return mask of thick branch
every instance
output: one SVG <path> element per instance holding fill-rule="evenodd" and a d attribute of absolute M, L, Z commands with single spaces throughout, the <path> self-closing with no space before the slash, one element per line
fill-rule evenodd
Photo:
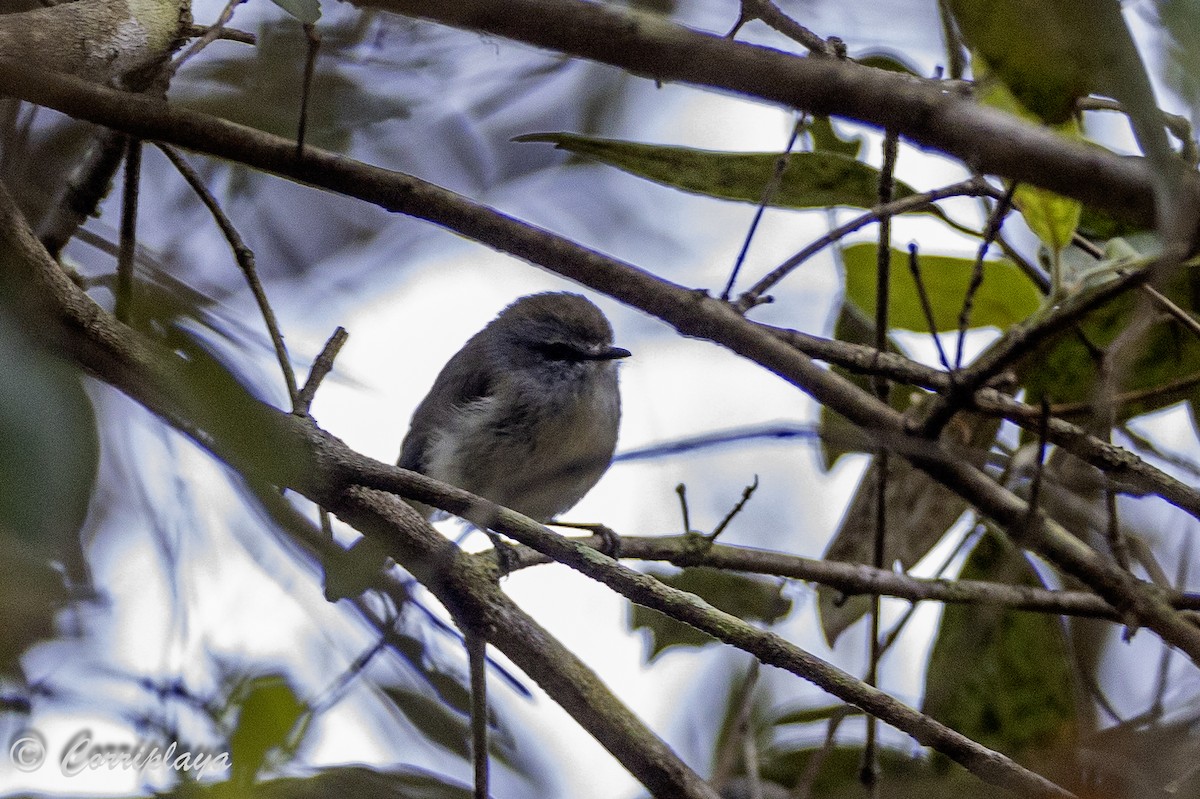
<path fill-rule="evenodd" d="M 429 589 L 464 624 L 482 624 L 504 631 L 488 637 L 532 678 L 656 796 L 716 799 L 716 794 L 619 700 L 590 669 L 559 644 L 499 591 L 493 575 L 435 531 L 408 505 L 391 497 L 351 488 L 353 465 L 364 459 L 302 417 L 262 404 L 235 384 L 214 391 L 212 374 L 117 322 L 71 282 L 34 237 L 5 189 L 0 188 L 0 260 L 27 326 L 61 352 L 172 424 L 254 483 L 262 482 L 292 489 L 387 542 L 390 554 Z"/>
<path fill-rule="evenodd" d="M 1122 159 L 1098 149 L 1066 142 L 1055 134 L 941 89 L 933 83 L 835 58 L 806 58 L 689 29 L 654 15 L 629 11 L 617 5 L 576 0 L 513 0 L 501 4 L 486 0 L 350 0 L 354 5 L 388 10 L 478 32 L 494 34 L 558 52 L 602 62 L 657 81 L 683 83 L 729 91 L 817 114 L 832 114 L 893 131 L 915 144 L 941 151 L 963 160 L 974 172 L 997 175 L 1045 188 L 1144 223 L 1153 223 L 1151 178 L 1141 159 Z M 1189 190 L 1200 193 L 1195 179 Z"/>

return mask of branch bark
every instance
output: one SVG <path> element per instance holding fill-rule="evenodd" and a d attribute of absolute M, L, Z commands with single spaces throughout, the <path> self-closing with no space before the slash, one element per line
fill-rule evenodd
<path fill-rule="evenodd" d="M 0 60 L 0 90 L 99 123 L 117 127 L 145 138 L 161 140 L 224 157 L 296 180 L 371 202 L 386 209 L 425 219 L 486 245 L 576 281 L 660 318 L 684 335 L 713 341 L 760 365 L 829 406 L 883 445 L 894 449 L 1008 531 L 1021 546 L 1032 549 L 1064 571 L 1078 578 L 1138 625 L 1148 627 L 1200 665 L 1200 629 L 1172 609 L 1160 589 L 1116 568 L 1062 527 L 992 480 L 988 475 L 929 440 L 911 434 L 905 417 L 848 381 L 818 365 L 768 331 L 748 321 L 727 303 L 671 282 L 447 190 L 412 177 L 311 148 L 298 158 L 292 142 L 201 114 L 113 92 L 65 76 L 32 74 L 8 60 Z M 1085 160 L 1101 172 L 1114 160 L 1113 170 L 1132 169 L 1126 191 L 1144 169 L 1087 151 Z M 1071 149 L 1051 135 L 1055 146 Z"/>
<path fill-rule="evenodd" d="M 514 0 L 500 4 L 479 0 L 445 3 L 438 0 L 347 0 L 358 7 L 380 9 L 505 38 L 608 64 L 659 82 L 677 82 L 736 93 L 816 114 L 831 114 L 894 131 L 913 144 L 945 152 L 963 161 L 974 172 L 998 175 L 1051 190 L 1149 226 L 1154 222 L 1151 174 L 1141 159 L 1123 159 L 1095 148 L 1067 142 L 1047 131 L 938 87 L 937 83 L 833 58 L 804 58 L 773 49 L 734 41 L 678 25 L 656 15 L 629 11 L 617 5 L 579 0 Z M 1200 178 L 1191 175 L 1186 191 L 1200 197 Z"/>

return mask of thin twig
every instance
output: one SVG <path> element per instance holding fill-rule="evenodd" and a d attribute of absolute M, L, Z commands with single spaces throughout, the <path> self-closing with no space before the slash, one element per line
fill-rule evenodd
<path fill-rule="evenodd" d="M 933 309 L 920 271 L 918 248 L 916 242 L 911 242 L 908 246 L 909 254 L 909 266 L 914 282 L 920 304 L 932 339 L 937 351 L 941 364 L 951 379 L 953 379 L 953 372 L 949 362 L 938 332 Z"/>
<path fill-rule="evenodd" d="M 770 0 L 741 0 L 740 24 L 735 27 L 730 36 L 734 35 L 746 21 L 759 19 L 777 31 L 800 44 L 817 56 L 836 56 L 836 46 L 788 16 Z"/>
<path fill-rule="evenodd" d="M 721 534 L 735 517 L 740 513 L 759 486 L 759 477 L 755 475 L 751 484 L 744 489 L 741 498 L 717 526 L 708 537 L 710 541 L 715 541 Z M 686 508 L 686 504 L 684 505 L 685 521 L 685 528 L 687 523 Z M 681 500 L 683 496 L 681 492 Z"/>
<path fill-rule="evenodd" d="M 1107 538 L 1111 552 L 1119 566 L 1127 571 L 1130 567 L 1130 558 L 1128 544 L 1120 523 L 1117 504 L 1117 493 L 1112 485 L 1111 481 L 1107 481 L 1104 489 L 1107 521 Z"/>
<path fill-rule="evenodd" d="M 980 178 L 973 178 L 938 189 L 902 198 L 874 208 L 829 232 L 805 247 L 770 272 L 739 297 L 735 306 L 743 312 L 760 303 L 763 295 L 799 266 L 817 253 L 848 235 L 883 218 L 924 209 L 940 200 L 960 196 L 991 196 L 997 191 Z"/>
<path fill-rule="evenodd" d="M 217 36 L 217 39 L 237 42 L 250 45 L 257 45 L 257 36 L 253 33 L 226 27 L 221 27 Z M 190 38 L 196 38 L 205 36 L 213 29 L 209 26 L 193 25 L 186 31 L 186 36 Z"/>
<path fill-rule="evenodd" d="M 1027 525 L 1032 524 L 1039 511 L 1041 488 L 1045 469 L 1047 444 L 1049 435 L 1050 406 L 1048 400 L 1043 398 L 1041 404 L 1041 414 L 1038 430 L 1038 448 L 1029 493 L 1027 516 Z"/>
<path fill-rule="evenodd" d="M 1189 313 L 1153 286 L 1148 284 L 1144 284 L 1139 288 L 1150 297 L 1160 308 L 1186 328 L 1194 335 L 1200 338 L 1200 323 Z M 1096 260 L 1102 260 L 1106 254 L 1103 250 L 1076 231 L 1071 242 Z M 1127 270 L 1118 269 L 1115 274 L 1122 275 L 1127 274 Z"/>
<path fill-rule="evenodd" d="M 190 186 L 210 212 L 226 239 L 254 297 L 269 333 L 283 376 L 293 411 L 300 413 L 299 394 L 296 379 L 277 319 L 257 275 L 253 252 L 244 242 L 234 226 L 195 170 L 172 147 L 158 142 L 158 147 Z"/>
<path fill-rule="evenodd" d="M 804 126 L 808 115 L 800 114 L 796 121 L 784 151 L 776 160 L 773 173 L 763 190 L 761 198 L 736 259 L 730 275 L 721 295 L 722 300 L 728 301 L 753 239 L 766 209 L 781 185 L 783 176 L 789 164 L 792 151 Z"/>
<path fill-rule="evenodd" d="M 1071 326 L 1088 313 L 1149 279 L 1149 269 L 1117 277 L 1081 298 L 1074 298 L 1068 303 L 1012 329 L 970 364 L 957 372 L 955 384 L 944 396 L 936 398 L 922 407 L 914 406 L 914 413 L 923 413 L 923 418 L 913 418 L 909 428 L 919 430 L 921 435 L 931 437 L 937 433 L 969 397 L 998 374 L 1052 336 Z"/>
<path fill-rule="evenodd" d="M 679 483 L 675 490 L 679 498 L 681 509 L 683 524 L 683 531 L 685 535 L 690 534 L 691 530 L 688 505 L 686 497 L 686 485 L 683 483 Z"/>
<path fill-rule="evenodd" d="M 876 355 L 887 351 L 887 332 L 890 327 L 891 216 L 880 218 L 877 254 L 875 340 Z M 876 454 L 877 471 L 872 566 L 882 569 L 886 548 L 887 522 L 887 496 L 890 452 L 885 447 Z M 860 779 L 874 799 L 879 796 L 878 718 L 868 716 Z M 898 135 L 890 129 L 885 134 L 878 192 L 879 205 L 884 206 L 893 201 L 895 167 L 898 154 Z M 878 594 L 871 596 L 868 650 L 868 668 L 865 682 L 872 687 L 877 686 L 879 661 L 882 655 L 880 644 L 881 622 L 881 600 Z M 873 375 L 872 382 L 875 394 L 884 404 L 889 402 L 890 382 L 882 375 Z"/>
<path fill-rule="evenodd" d="M 218 18 L 216 23 L 208 28 L 203 35 L 198 38 L 180 55 L 170 64 L 169 71 L 170 76 L 174 75 L 183 64 L 209 45 L 221 37 L 226 25 L 230 21 L 237 6 L 247 1 L 245 0 L 229 0 Z"/>
<path fill-rule="evenodd" d="M 300 113 L 297 132 L 296 155 L 298 159 L 303 159 L 307 130 L 309 105 L 311 97 L 311 90 L 316 61 L 321 43 L 321 37 L 314 24 L 304 22 L 303 29 L 307 40 L 306 58 L 304 67 L 301 96 Z"/>
<path fill-rule="evenodd" d="M 955 604 L 979 604 L 1029 612 L 1098 619 L 1121 623 L 1125 619 L 1106 601 L 1089 591 L 1061 590 L 968 579 L 951 580 L 914 577 L 887 569 L 875 569 L 867 565 L 812 559 L 785 553 L 733 545 L 709 544 L 705 536 L 693 533 L 685 536 L 626 536 L 622 538 L 622 558 L 626 560 L 662 561 L 682 568 L 697 566 L 793 579 L 829 586 L 848 596 L 878 594 L 912 602 L 928 601 Z M 1200 611 L 1200 592 L 1183 593 L 1172 590 L 1163 595 L 1175 610 Z M 522 547 L 515 556 L 514 568 L 519 569 L 549 563 L 553 560 Z M 603 546 L 600 537 L 574 539 L 593 548 Z"/>
<path fill-rule="evenodd" d="M 295 412 L 301 415 L 307 415 L 310 410 L 315 394 L 321 383 L 333 368 L 334 361 L 348 338 L 348 334 L 343 327 L 338 326 L 325 344 L 323 348 L 311 366 L 307 380 L 298 393 Z"/>
<path fill-rule="evenodd" d="M 134 283 L 134 273 L 136 249 L 136 234 L 142 148 L 142 139 L 132 137 L 126 139 L 124 181 L 120 230 L 120 245 L 117 264 L 117 279 L 115 297 L 115 317 L 126 324 L 131 324 Z"/>
<path fill-rule="evenodd" d="M 978 249 L 972 275 L 959 317 L 959 327 L 955 361 L 955 369 L 960 369 L 962 365 L 965 338 L 969 323 L 975 294 L 982 284 L 984 259 L 991 245 L 1001 228 L 1005 217 L 1011 209 L 1013 197 L 1018 184 L 1013 182 L 1006 190 L 992 211 L 985 227 L 984 234 Z"/>
<path fill-rule="evenodd" d="M 479 630 L 471 629 L 467 626 L 462 625 L 464 632 L 464 639 L 469 663 L 471 698 L 471 716 L 474 799 L 489 799 L 489 737 L 488 720 L 486 639 Z"/>
<path fill-rule="evenodd" d="M 1172 133 L 1182 146 L 1181 156 L 1189 164 L 1195 167 L 1197 158 L 1197 147 L 1193 134 L 1192 125 L 1186 117 L 1160 110 L 1164 126 Z M 1098 97 L 1080 97 L 1076 102 L 1076 108 L 1081 111 L 1113 111 L 1128 115 L 1128 112 L 1123 105 L 1114 100 Z"/>

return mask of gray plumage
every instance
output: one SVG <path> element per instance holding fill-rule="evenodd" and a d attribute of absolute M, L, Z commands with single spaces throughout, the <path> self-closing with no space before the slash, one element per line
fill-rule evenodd
<path fill-rule="evenodd" d="M 449 360 L 414 413 L 397 465 L 452 484 L 543 522 L 571 508 L 594 486 L 609 466 L 616 445 L 620 408 L 616 360 L 631 353 L 612 345 L 612 327 L 598 308 L 584 297 L 568 293 L 546 293 L 523 297 L 504 309 L 496 318 L 472 338 Z"/>

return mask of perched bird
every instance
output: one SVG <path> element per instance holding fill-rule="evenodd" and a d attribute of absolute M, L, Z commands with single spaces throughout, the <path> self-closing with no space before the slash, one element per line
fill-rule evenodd
<path fill-rule="evenodd" d="M 545 523 L 574 506 L 598 481 L 612 461 L 621 409 L 615 360 L 630 356 L 629 350 L 613 346 L 611 325 L 598 308 L 584 297 L 569 293 L 542 293 L 517 299 L 463 346 L 445 365 L 427 396 L 415 410 L 397 465 L 454 485 Z"/>
<path fill-rule="evenodd" d="M 453 485 L 544 523 L 574 506 L 600 479 L 610 464 L 617 439 L 620 405 L 616 360 L 630 356 L 630 351 L 613 345 L 611 325 L 599 309 L 584 297 L 570 293 L 543 293 L 519 298 L 474 336 L 446 364 L 414 413 L 397 465 Z M 382 546 L 370 539 L 360 539 L 333 570 L 327 563 L 326 596 L 333 599 L 361 594 L 386 561 Z M 468 519 L 485 530 L 489 522 L 481 509 Z M 602 528 L 608 550 L 615 553 L 616 539 Z M 428 519 L 434 509 L 413 503 Z"/>

